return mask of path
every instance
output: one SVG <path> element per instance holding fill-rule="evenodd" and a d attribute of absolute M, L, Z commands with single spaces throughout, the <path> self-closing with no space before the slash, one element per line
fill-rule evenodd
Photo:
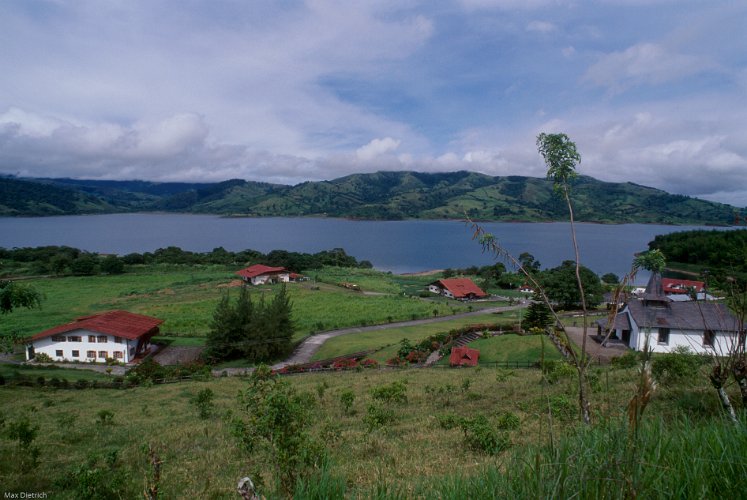
<path fill-rule="evenodd" d="M 508 311 L 526 307 L 525 305 L 509 306 L 488 308 L 470 312 L 447 316 L 443 316 L 417 320 L 390 323 L 378 325 L 362 327 L 354 327 L 330 331 L 314 335 L 307 338 L 297 347 L 290 357 L 283 361 L 272 366 L 272 368 L 277 370 L 289 365 L 308 363 L 314 355 L 327 340 L 338 336 L 359 333 L 405 327 L 443 322 L 467 317 Z"/>
<path fill-rule="evenodd" d="M 587 352 L 593 361 L 598 361 L 604 364 L 609 363 L 611 359 L 622 355 L 629 350 L 623 343 L 608 343 L 607 347 L 603 347 L 600 343 L 594 340 L 590 335 L 596 333 L 596 328 L 589 327 L 587 331 L 587 339 L 586 346 Z M 583 327 L 570 327 L 566 326 L 566 330 L 569 336 L 571 341 L 575 343 L 580 349 L 583 341 Z"/>

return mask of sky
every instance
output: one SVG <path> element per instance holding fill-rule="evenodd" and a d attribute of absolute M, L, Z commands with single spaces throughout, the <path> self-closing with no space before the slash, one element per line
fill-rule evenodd
<path fill-rule="evenodd" d="M 706 0 L 360 0 L 207 0 L 2 0 L 0 12 L 0 174 L 27 177 L 59 177 L 169 181 L 219 181 L 234 178 L 288 184 L 383 170 L 412 170 L 424 172 L 474 171 L 496 176 L 510 175 L 545 176 L 546 168 L 535 144 L 538 133 L 567 133 L 583 157 L 577 172 L 610 182 L 630 182 L 743 207 L 747 199 L 747 1 Z"/>

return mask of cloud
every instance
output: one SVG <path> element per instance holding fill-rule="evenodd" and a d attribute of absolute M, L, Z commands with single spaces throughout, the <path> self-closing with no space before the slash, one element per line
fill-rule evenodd
<path fill-rule="evenodd" d="M 401 141 L 393 139 L 390 136 L 382 139 L 374 139 L 366 145 L 361 147 L 356 150 L 356 154 L 358 158 L 365 161 L 373 159 L 379 156 L 396 150 L 400 146 Z"/>
<path fill-rule="evenodd" d="M 621 91 L 642 84 L 656 85 L 680 79 L 713 68 L 711 63 L 699 57 L 675 53 L 659 44 L 651 43 L 640 43 L 629 47 L 623 51 L 614 52 L 604 55 L 586 71 L 583 79 L 597 85 L 607 87 L 614 91 Z"/>

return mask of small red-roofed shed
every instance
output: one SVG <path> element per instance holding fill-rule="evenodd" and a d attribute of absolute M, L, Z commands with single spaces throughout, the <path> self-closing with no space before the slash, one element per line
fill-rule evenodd
<path fill-rule="evenodd" d="M 450 366 L 477 366 L 479 358 L 479 350 L 466 347 L 453 347 L 449 359 Z"/>

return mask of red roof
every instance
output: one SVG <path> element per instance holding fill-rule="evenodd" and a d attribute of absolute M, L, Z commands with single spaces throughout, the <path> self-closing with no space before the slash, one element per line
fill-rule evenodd
<path fill-rule="evenodd" d="M 128 339 L 136 339 L 150 333 L 154 333 L 163 320 L 145 315 L 136 314 L 121 310 L 116 310 L 89 316 L 81 317 L 68 324 L 58 326 L 34 335 L 31 340 L 36 340 L 50 336 L 76 330 L 83 329 L 99 333 L 121 337 Z"/>
<path fill-rule="evenodd" d="M 435 284 L 450 291 L 455 298 L 465 298 L 470 296 L 485 297 L 488 295 L 481 289 L 469 278 L 450 278 L 448 279 L 442 279 L 435 282 Z"/>
<path fill-rule="evenodd" d="M 453 347 L 449 359 L 450 366 L 477 366 L 479 357 L 479 350 L 474 349 L 467 347 Z"/>
<path fill-rule="evenodd" d="M 268 274 L 274 274 L 283 272 L 287 272 L 287 269 L 283 267 L 271 267 L 259 264 L 250 266 L 234 273 L 244 278 L 249 279 L 253 278 L 257 276 Z"/>
<path fill-rule="evenodd" d="M 696 292 L 702 292 L 704 288 L 704 282 L 698 281 L 676 279 L 666 278 L 662 278 L 661 281 L 664 293 L 671 294 L 687 294 L 691 288 L 695 288 Z"/>

